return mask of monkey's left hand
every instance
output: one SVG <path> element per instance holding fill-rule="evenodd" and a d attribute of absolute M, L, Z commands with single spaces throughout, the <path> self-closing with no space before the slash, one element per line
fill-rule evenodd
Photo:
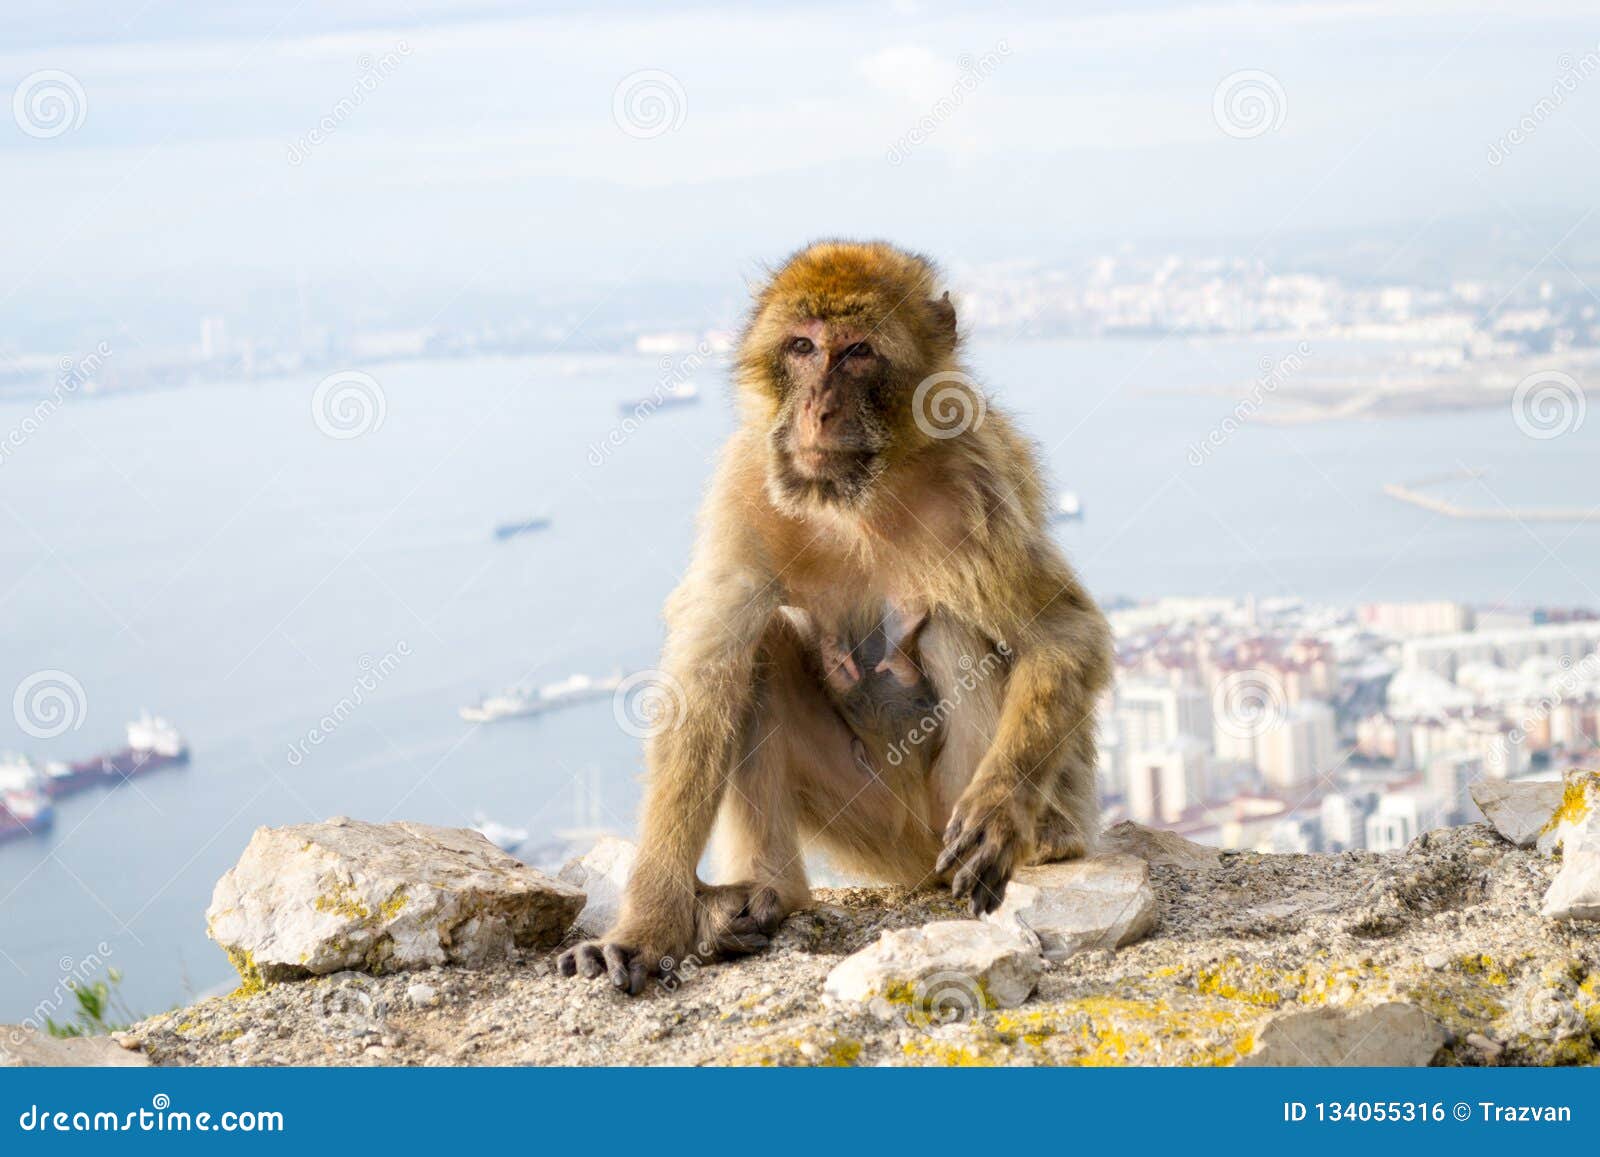
<path fill-rule="evenodd" d="M 956 899 L 968 899 L 975 918 L 999 908 L 1014 868 L 1024 860 L 1029 845 L 1028 828 L 1010 795 L 985 791 L 981 780 L 975 780 L 956 804 L 944 834 L 944 846 L 935 868 L 943 874 L 955 869 L 950 886 Z"/>

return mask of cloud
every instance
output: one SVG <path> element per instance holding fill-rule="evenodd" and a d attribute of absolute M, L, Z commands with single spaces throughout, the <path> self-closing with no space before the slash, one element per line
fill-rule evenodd
<path fill-rule="evenodd" d="M 858 60 L 856 70 L 872 87 L 912 104 L 923 105 L 930 103 L 948 91 L 957 74 L 956 62 L 941 58 L 921 45 L 901 44 L 887 47 Z"/>

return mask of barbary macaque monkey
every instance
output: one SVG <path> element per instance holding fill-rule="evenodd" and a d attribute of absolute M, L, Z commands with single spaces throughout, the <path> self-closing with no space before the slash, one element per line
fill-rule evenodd
<path fill-rule="evenodd" d="M 763 949 L 785 916 L 809 902 L 804 851 L 814 847 L 836 865 L 878 881 L 915 885 L 939 880 L 978 915 L 997 908 L 1018 865 L 1085 856 L 1096 832 L 1094 703 L 1112 675 L 1109 627 L 1046 531 L 1044 491 L 1032 448 L 963 370 L 954 308 L 931 262 L 883 243 L 821 242 L 794 255 L 759 288 L 735 361 L 741 424 L 726 446 L 704 506 L 691 566 L 666 606 L 667 636 L 662 665 L 681 709 L 652 730 L 638 857 L 617 924 L 602 940 L 579 943 L 558 959 L 564 975 L 602 976 L 631 995 L 693 953 L 700 961 Z M 893 767 L 881 721 L 907 715 L 890 700 L 925 686 L 936 698 L 936 731 Z M 722 884 L 703 884 L 696 871 L 716 827 Z M 859 624 L 893 621 L 896 646 L 865 641 Z"/>

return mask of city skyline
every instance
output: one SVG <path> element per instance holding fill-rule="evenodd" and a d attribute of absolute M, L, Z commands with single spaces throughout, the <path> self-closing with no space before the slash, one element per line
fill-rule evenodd
<path fill-rule="evenodd" d="M 1129 818 L 1227 848 L 1276 852 L 1399 851 L 1427 830 L 1481 819 L 1469 790 L 1482 781 L 1559 780 L 1565 771 L 1586 765 L 1600 748 L 1600 616 L 1591 609 L 1533 610 L 1477 609 L 1455 602 L 1372 603 L 1340 608 L 1288 599 L 1164 598 L 1109 610 L 1118 645 L 1118 682 L 1101 705 L 1101 777 L 1110 819 Z"/>

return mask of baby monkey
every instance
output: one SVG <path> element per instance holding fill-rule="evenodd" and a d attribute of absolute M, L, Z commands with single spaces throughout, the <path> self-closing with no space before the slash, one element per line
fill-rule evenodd
<path fill-rule="evenodd" d="M 939 698 L 922 662 L 918 643 L 930 619 L 925 611 L 911 611 L 891 606 L 883 620 L 860 619 L 844 623 L 838 633 L 812 626 L 811 630 L 824 686 L 831 701 L 855 737 L 851 747 L 858 767 L 869 776 L 922 780 L 941 750 L 942 734 Z"/>

